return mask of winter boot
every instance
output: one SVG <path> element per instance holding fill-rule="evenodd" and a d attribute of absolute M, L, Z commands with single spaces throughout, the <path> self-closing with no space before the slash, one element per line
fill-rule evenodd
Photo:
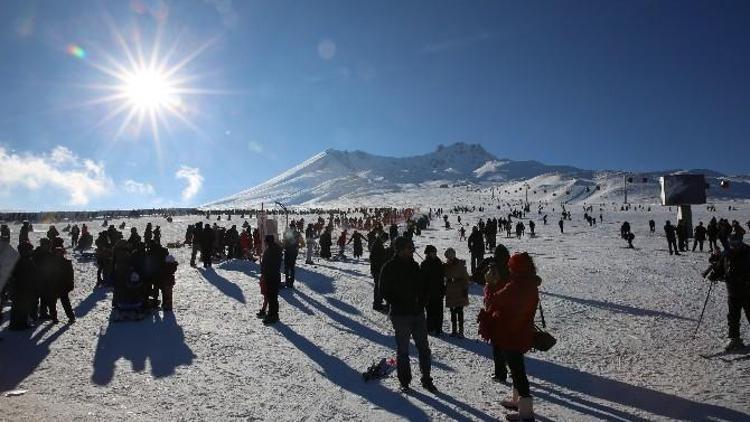
<path fill-rule="evenodd" d="M 504 407 L 508 409 L 512 409 L 514 410 L 518 409 L 519 396 L 517 389 L 513 388 L 511 394 L 502 400 L 500 404 Z"/>
<path fill-rule="evenodd" d="M 533 406 L 533 401 L 532 397 L 521 397 L 518 401 L 518 412 L 511 413 L 505 416 L 507 421 L 520 421 L 525 422 L 534 421 Z"/>
<path fill-rule="evenodd" d="M 728 352 L 739 350 L 745 347 L 745 345 L 742 339 L 738 337 L 733 337 L 735 338 L 730 338 L 726 343 L 724 349 L 727 353 Z"/>
<path fill-rule="evenodd" d="M 459 326 L 458 334 L 458 338 L 464 338 L 464 322 L 463 320 L 459 320 L 458 322 Z"/>

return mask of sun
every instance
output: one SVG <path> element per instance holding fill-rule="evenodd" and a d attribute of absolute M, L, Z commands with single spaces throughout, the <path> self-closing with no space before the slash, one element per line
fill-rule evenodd
<path fill-rule="evenodd" d="M 188 72 L 189 65 L 207 49 L 215 43 L 218 38 L 209 39 L 201 45 L 179 47 L 179 33 L 169 48 L 163 48 L 161 38 L 166 29 L 163 25 L 157 28 L 155 39 L 149 44 L 137 33 L 128 39 L 113 23 L 108 22 L 117 49 L 110 46 L 91 45 L 95 48 L 90 51 L 78 45 L 68 45 L 67 53 L 101 72 L 101 81 L 83 86 L 102 94 L 93 97 L 80 106 L 104 106 L 105 113 L 92 130 L 113 121 L 117 121 L 110 144 L 115 144 L 123 135 L 139 139 L 144 130 L 148 131 L 158 151 L 160 150 L 160 131 L 164 128 L 171 132 L 171 121 L 178 121 L 192 130 L 203 138 L 208 138 L 192 119 L 200 115 L 199 104 L 194 100 L 196 96 L 233 94 L 231 92 L 201 88 L 194 85 L 202 78 Z"/>
<path fill-rule="evenodd" d="M 171 111 L 180 104 L 179 90 L 175 81 L 171 80 L 166 72 L 161 72 L 157 69 L 145 69 L 138 69 L 131 73 L 124 74 L 121 91 L 125 98 L 132 108 L 139 112 L 160 113 L 166 111 Z"/>

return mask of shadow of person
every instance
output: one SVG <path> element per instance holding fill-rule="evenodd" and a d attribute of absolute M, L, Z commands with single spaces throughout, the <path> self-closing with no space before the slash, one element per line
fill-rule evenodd
<path fill-rule="evenodd" d="M 346 332 L 353 334 L 390 349 L 395 348 L 395 338 L 390 335 L 386 335 L 326 306 L 319 301 L 301 291 L 296 291 L 296 295 L 305 301 L 311 306 L 345 328 Z M 432 366 L 449 371 L 454 370 L 450 366 L 436 360 L 433 355 Z M 410 342 L 410 354 L 415 355 L 417 352 L 415 345 Z"/>
<path fill-rule="evenodd" d="M 607 401 L 662 417 L 679 420 L 706 420 L 745 421 L 750 420 L 750 414 L 717 405 L 693 401 L 685 398 L 644 387 L 640 387 L 535 358 L 527 355 L 525 359 L 527 373 L 531 376 L 585 396 Z M 547 391 L 545 397 L 566 397 L 566 401 L 558 399 L 550 400 L 566 407 L 600 419 L 606 413 L 630 420 L 645 420 L 635 415 L 600 403 L 592 406 L 593 402 L 583 397 L 532 384 L 532 395 L 538 389 Z M 491 360 L 491 345 L 480 341 L 456 341 L 445 339 L 445 341 Z M 603 419 L 612 419 L 611 415 Z"/>
<path fill-rule="evenodd" d="M 329 294 L 335 292 L 335 288 L 333 284 L 333 278 L 320 273 L 311 271 L 303 267 L 296 267 L 295 274 L 295 278 L 296 280 L 304 283 L 308 288 L 321 295 Z"/>
<path fill-rule="evenodd" d="M 249 260 L 243 259 L 231 259 L 220 263 L 216 267 L 226 271 L 231 271 L 240 272 L 246 275 L 251 276 L 260 276 L 260 265 L 257 263 Z"/>
<path fill-rule="evenodd" d="M 133 371 L 140 372 L 145 370 L 147 359 L 150 363 L 151 373 L 155 378 L 167 377 L 174 374 L 177 366 L 190 366 L 195 356 L 184 340 L 184 333 L 173 314 L 168 313 L 161 317 L 156 314 L 142 321 L 110 323 L 104 334 L 99 336 L 93 362 L 93 373 L 90 380 L 98 385 L 107 385 L 113 380 L 117 360 L 122 358 L 130 362 Z"/>
<path fill-rule="evenodd" d="M 46 359 L 50 352 L 50 345 L 60 337 L 70 326 L 61 324 L 56 331 L 43 340 L 37 343 L 37 341 L 44 336 L 46 332 L 52 329 L 53 324 L 48 324 L 38 330 L 12 331 L 5 331 L 5 335 L 0 352 L 0 392 L 16 388 Z"/>
<path fill-rule="evenodd" d="M 106 290 L 102 288 L 96 288 L 90 292 L 88 296 L 77 305 L 74 309 L 74 313 L 77 318 L 81 318 L 90 312 L 96 305 L 100 301 L 106 298 Z"/>
<path fill-rule="evenodd" d="M 654 317 L 658 317 L 676 319 L 688 321 L 694 321 L 696 319 L 665 312 L 646 309 L 625 305 L 621 305 L 609 302 L 590 299 L 585 299 L 544 291 L 546 292 L 539 292 L 544 295 L 562 299 L 589 306 L 614 312 L 627 314 L 637 316 Z"/>
<path fill-rule="evenodd" d="M 211 267 L 207 269 L 199 269 L 199 273 L 210 283 L 227 296 L 236 300 L 241 303 L 246 303 L 245 297 L 241 287 L 215 272 Z"/>
<path fill-rule="evenodd" d="M 283 324 L 275 324 L 274 328 L 293 345 L 321 368 L 318 372 L 334 384 L 351 393 L 361 397 L 371 403 L 407 420 L 427 420 L 431 419 L 424 411 L 407 400 L 399 400 L 396 393 L 386 388 L 377 381 L 365 383 L 360 372 L 352 368 L 342 360 L 324 352 L 315 344 L 289 327 Z"/>

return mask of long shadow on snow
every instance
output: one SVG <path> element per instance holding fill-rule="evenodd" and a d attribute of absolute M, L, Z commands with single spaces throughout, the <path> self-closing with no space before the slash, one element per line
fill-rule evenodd
<path fill-rule="evenodd" d="M 90 292 L 88 296 L 77 305 L 74 309 L 74 313 L 78 319 L 88 314 L 96 305 L 100 301 L 106 298 L 107 294 L 107 289 L 103 288 L 96 288 Z"/>
<path fill-rule="evenodd" d="M 53 325 L 49 323 L 38 330 L 10 331 L 6 329 L 4 340 L 0 349 L 0 391 L 4 391 L 14 389 L 24 380 L 46 359 L 50 352 L 50 345 L 62 335 L 68 329 L 68 325 Z M 48 331 L 54 326 L 60 328 L 41 342 L 36 343 Z"/>
<path fill-rule="evenodd" d="M 99 336 L 94 358 L 92 380 L 96 385 L 107 385 L 113 380 L 116 360 L 123 358 L 131 362 L 132 369 L 136 372 L 140 372 L 145 369 L 146 359 L 150 361 L 152 375 L 157 378 L 173 375 L 177 366 L 187 366 L 191 365 L 195 356 L 184 340 L 184 332 L 178 324 L 173 314 L 168 313 L 161 317 L 156 314 L 142 321 L 110 323 L 105 334 Z"/>
<path fill-rule="evenodd" d="M 338 358 L 321 351 L 319 347 L 284 324 L 278 324 L 273 327 L 295 346 L 312 360 L 323 368 L 322 375 L 343 389 L 359 396 L 379 407 L 409 420 L 429 420 L 428 414 L 405 399 L 394 400 L 394 392 L 386 388 L 380 383 L 376 381 L 368 383 L 362 382 L 362 374 Z M 417 391 L 412 391 L 409 395 L 430 406 L 454 420 L 470 420 L 466 416 L 456 411 L 449 406 L 432 397 Z M 444 394 L 437 394 L 441 399 L 479 419 L 486 420 L 496 420 L 489 415 L 449 396 Z"/>
<path fill-rule="evenodd" d="M 361 372 L 352 368 L 343 361 L 322 351 L 313 343 L 284 324 L 274 324 L 274 328 L 299 350 L 306 354 L 309 358 L 322 368 L 322 375 L 345 390 L 357 395 L 389 412 L 400 416 L 408 420 L 428 420 L 429 416 L 421 409 L 406 400 L 395 397 L 393 392 L 378 382 L 363 383 Z"/>
<path fill-rule="evenodd" d="M 301 281 L 310 289 L 321 295 L 329 294 L 335 292 L 335 289 L 333 283 L 333 278 L 320 273 L 311 271 L 301 267 L 297 267 L 295 271 L 295 277 L 297 281 Z"/>
<path fill-rule="evenodd" d="M 706 420 L 745 421 L 750 420 L 750 414 L 715 405 L 692 401 L 681 397 L 643 387 L 634 386 L 629 384 L 527 356 L 525 360 L 528 374 L 534 377 L 587 396 L 609 401 L 671 419 L 684 420 Z M 613 415 L 619 415 L 628 420 L 643 420 L 634 415 L 609 407 L 593 403 L 585 399 L 540 386 L 538 389 L 552 392 L 557 396 L 566 397 L 569 401 L 562 401 L 549 395 L 545 396 L 565 407 L 603 419 L 611 419 L 611 417 L 602 417 L 602 412 L 586 408 L 590 406 Z M 490 344 L 479 341 L 453 340 L 444 339 L 445 341 L 492 360 Z M 539 396 L 536 392 L 537 386 L 532 385 L 533 393 Z"/>
<path fill-rule="evenodd" d="M 241 259 L 232 259 L 225 261 L 215 267 L 228 271 L 241 272 L 249 276 L 260 276 L 260 266 L 258 263 L 247 260 Z"/>
<path fill-rule="evenodd" d="M 314 265 L 337 271 L 342 273 L 360 277 L 370 277 L 369 273 L 366 274 L 360 271 L 341 268 L 339 267 L 328 265 L 323 264 L 319 261 Z M 352 261 L 346 260 L 348 261 L 337 261 L 340 262 L 344 262 L 351 263 L 356 261 Z"/>
<path fill-rule="evenodd" d="M 334 321 L 347 328 L 349 332 L 364 338 L 370 341 L 391 349 L 395 347 L 395 341 L 394 337 L 385 335 L 367 326 L 331 309 L 312 297 L 300 291 L 296 291 L 297 295 Z M 433 366 L 449 371 L 453 371 L 453 369 L 445 364 L 435 361 L 433 356 Z M 410 343 L 410 354 L 417 355 L 416 347 Z"/>
<path fill-rule="evenodd" d="M 217 273 L 211 268 L 199 269 L 198 271 L 202 274 L 204 278 L 216 287 L 227 296 L 232 298 L 243 304 L 246 303 L 244 293 L 240 287 Z"/>
<path fill-rule="evenodd" d="M 649 310 L 625 305 L 620 305 L 609 302 L 590 299 L 585 299 L 544 291 L 546 292 L 539 292 L 544 295 L 559 298 L 586 305 L 610 311 L 624 313 L 636 316 L 659 317 L 678 319 L 688 321 L 695 321 L 695 319 L 665 312 Z"/>

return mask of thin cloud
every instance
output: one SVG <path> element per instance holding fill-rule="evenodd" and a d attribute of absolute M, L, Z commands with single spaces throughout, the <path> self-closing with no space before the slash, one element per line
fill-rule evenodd
<path fill-rule="evenodd" d="M 261 154 L 264 150 L 264 149 L 263 145 L 255 141 L 251 141 L 248 143 L 248 147 L 251 152 L 257 153 Z"/>
<path fill-rule="evenodd" d="M 154 195 L 155 191 L 154 187 L 148 183 L 142 183 L 131 180 L 126 180 L 123 184 L 123 189 L 127 192 L 132 194 L 143 195 Z"/>
<path fill-rule="evenodd" d="M 200 169 L 182 165 L 179 170 L 175 174 L 176 179 L 186 179 L 187 185 L 181 194 L 183 201 L 188 201 L 194 197 L 200 190 L 202 186 L 204 178 L 201 174 Z"/>
<path fill-rule="evenodd" d="M 80 206 L 88 204 L 92 198 L 104 196 L 112 191 L 114 184 L 106 174 L 104 165 L 93 160 L 80 158 L 67 148 L 60 146 L 56 147 L 48 154 L 35 155 L 30 153 L 19 154 L 11 152 L 0 146 L 0 184 L 7 190 L 21 188 L 34 191 L 49 187 L 62 190 L 67 194 L 70 205 Z"/>
<path fill-rule="evenodd" d="M 223 26 L 227 29 L 231 30 L 236 28 L 238 23 L 239 18 L 238 15 L 234 9 L 232 0 L 204 0 L 204 2 L 214 7 L 214 9 L 218 12 L 222 19 Z"/>
<path fill-rule="evenodd" d="M 451 39 L 429 44 L 420 49 L 420 53 L 425 54 L 434 54 L 454 49 L 468 46 L 489 40 L 496 36 L 488 32 L 479 33 Z"/>

